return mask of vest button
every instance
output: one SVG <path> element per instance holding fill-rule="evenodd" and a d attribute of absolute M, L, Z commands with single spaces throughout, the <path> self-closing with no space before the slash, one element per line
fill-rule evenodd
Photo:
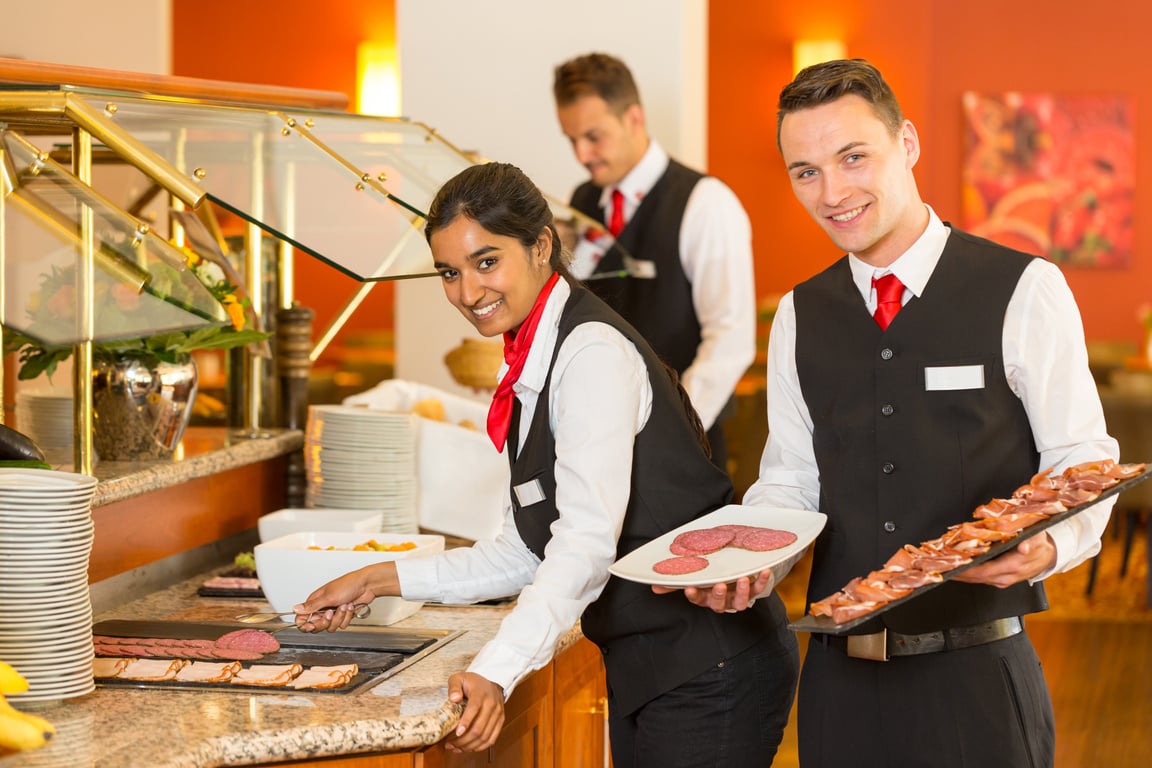
<path fill-rule="evenodd" d="M 881 411 L 882 415 L 887 416 L 891 416 L 894 412 L 894 407 L 890 404 L 886 404 L 882 406 Z"/>
<path fill-rule="evenodd" d="M 883 525 L 884 530 L 890 533 L 895 531 L 897 526 L 893 521 L 886 521 Z"/>
<path fill-rule="evenodd" d="M 890 360 L 894 357 L 894 353 L 892 349 L 888 348 L 881 349 L 880 355 L 883 360 Z"/>
<path fill-rule="evenodd" d="M 882 467 L 882 471 L 886 474 L 892 474 L 895 469 L 895 465 L 890 462 L 885 462 Z"/>

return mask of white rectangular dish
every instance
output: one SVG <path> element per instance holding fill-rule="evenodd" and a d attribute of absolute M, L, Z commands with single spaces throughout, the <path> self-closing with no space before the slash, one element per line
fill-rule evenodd
<path fill-rule="evenodd" d="M 331 580 L 350 572 L 375 563 L 434 554 L 444 550 L 444 537 L 440 535 L 312 531 L 294 533 L 256 545 L 254 552 L 257 574 L 266 598 L 274 610 L 280 612 L 290 611 L 316 589 Z M 372 602 L 370 616 L 353 624 L 389 625 L 415 613 L 423 604 L 394 597 L 381 597 Z M 398 551 L 352 551 L 352 547 L 365 543 L 370 539 L 382 544 L 398 544 L 410 542 L 416 545 L 413 549 Z"/>
<path fill-rule="evenodd" d="M 294 533 L 313 531 L 370 533 L 381 531 L 383 516 L 383 510 L 330 508 L 321 508 L 288 508 L 265 514 L 258 519 L 258 532 L 261 543 Z"/>

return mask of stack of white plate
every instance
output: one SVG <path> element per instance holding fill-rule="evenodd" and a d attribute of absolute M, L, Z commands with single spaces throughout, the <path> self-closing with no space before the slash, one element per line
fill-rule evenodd
<path fill-rule="evenodd" d="M 20 430 L 42 449 L 59 448 L 71 448 L 73 444 L 73 400 L 71 392 L 45 389 L 21 390 L 16 393 L 16 422 Z"/>
<path fill-rule="evenodd" d="M 10 695 L 13 702 L 56 700 L 84 695 L 94 690 L 93 672 L 92 613 L 87 573 L 93 538 L 91 503 L 97 480 L 91 476 L 54 471 L 0 468 L 0 659 L 14 666 L 29 682 L 29 692 Z"/>
<path fill-rule="evenodd" d="M 310 405 L 305 439 L 306 503 L 309 507 L 382 510 L 381 532 L 416 533 L 419 527 L 416 494 L 416 417 L 410 413 L 387 412 L 339 405 Z"/>

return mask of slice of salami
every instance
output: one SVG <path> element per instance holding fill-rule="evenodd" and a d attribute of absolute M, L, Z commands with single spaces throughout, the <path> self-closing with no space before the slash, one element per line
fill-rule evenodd
<path fill-rule="evenodd" d="M 219 658 L 216 653 L 215 649 L 208 647 L 187 646 L 176 650 L 173 654 L 185 659 L 215 660 Z M 232 649 L 224 649 L 231 654 Z"/>
<path fill-rule="evenodd" d="M 788 546 L 797 540 L 797 534 L 788 531 L 759 527 L 749 527 L 736 534 L 730 546 L 742 549 L 759 552 L 775 550 Z"/>
<path fill-rule="evenodd" d="M 702 570 L 708 566 L 708 560 L 703 557 L 689 555 L 669 558 L 655 563 L 652 567 L 655 572 L 664 575 L 682 575 Z"/>
<path fill-rule="evenodd" d="M 745 524 L 725 524 L 723 525 L 715 526 L 713 530 L 732 532 L 734 535 L 753 527 Z"/>
<path fill-rule="evenodd" d="M 217 648 L 237 649 L 265 653 L 277 652 L 280 648 L 280 642 L 270 633 L 253 629 L 241 629 L 227 633 L 216 640 L 215 644 Z"/>
<path fill-rule="evenodd" d="M 135 656 L 132 652 L 132 647 L 124 644 L 114 644 L 96 643 L 94 646 L 94 651 L 97 656 Z"/>
<path fill-rule="evenodd" d="M 133 656 L 145 658 L 153 658 L 160 655 L 160 649 L 153 646 L 141 645 L 119 644 L 106 647 L 116 650 L 114 655 L 125 656 Z"/>
<path fill-rule="evenodd" d="M 671 553 L 679 555 L 703 555 L 715 552 L 729 545 L 735 536 L 735 532 L 710 528 L 687 531 L 676 536 L 669 547 Z"/>

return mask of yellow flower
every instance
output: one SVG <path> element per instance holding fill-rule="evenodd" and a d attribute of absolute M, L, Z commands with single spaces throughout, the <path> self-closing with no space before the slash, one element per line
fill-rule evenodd
<path fill-rule="evenodd" d="M 243 330 L 246 321 L 244 308 L 237 298 L 234 294 L 227 294 L 221 301 L 231 320 L 233 327 L 237 330 Z"/>
<path fill-rule="evenodd" d="M 199 266 L 203 259 L 193 250 L 187 247 L 183 247 L 180 249 L 183 253 L 185 258 L 185 263 L 188 268 L 194 270 Z"/>

